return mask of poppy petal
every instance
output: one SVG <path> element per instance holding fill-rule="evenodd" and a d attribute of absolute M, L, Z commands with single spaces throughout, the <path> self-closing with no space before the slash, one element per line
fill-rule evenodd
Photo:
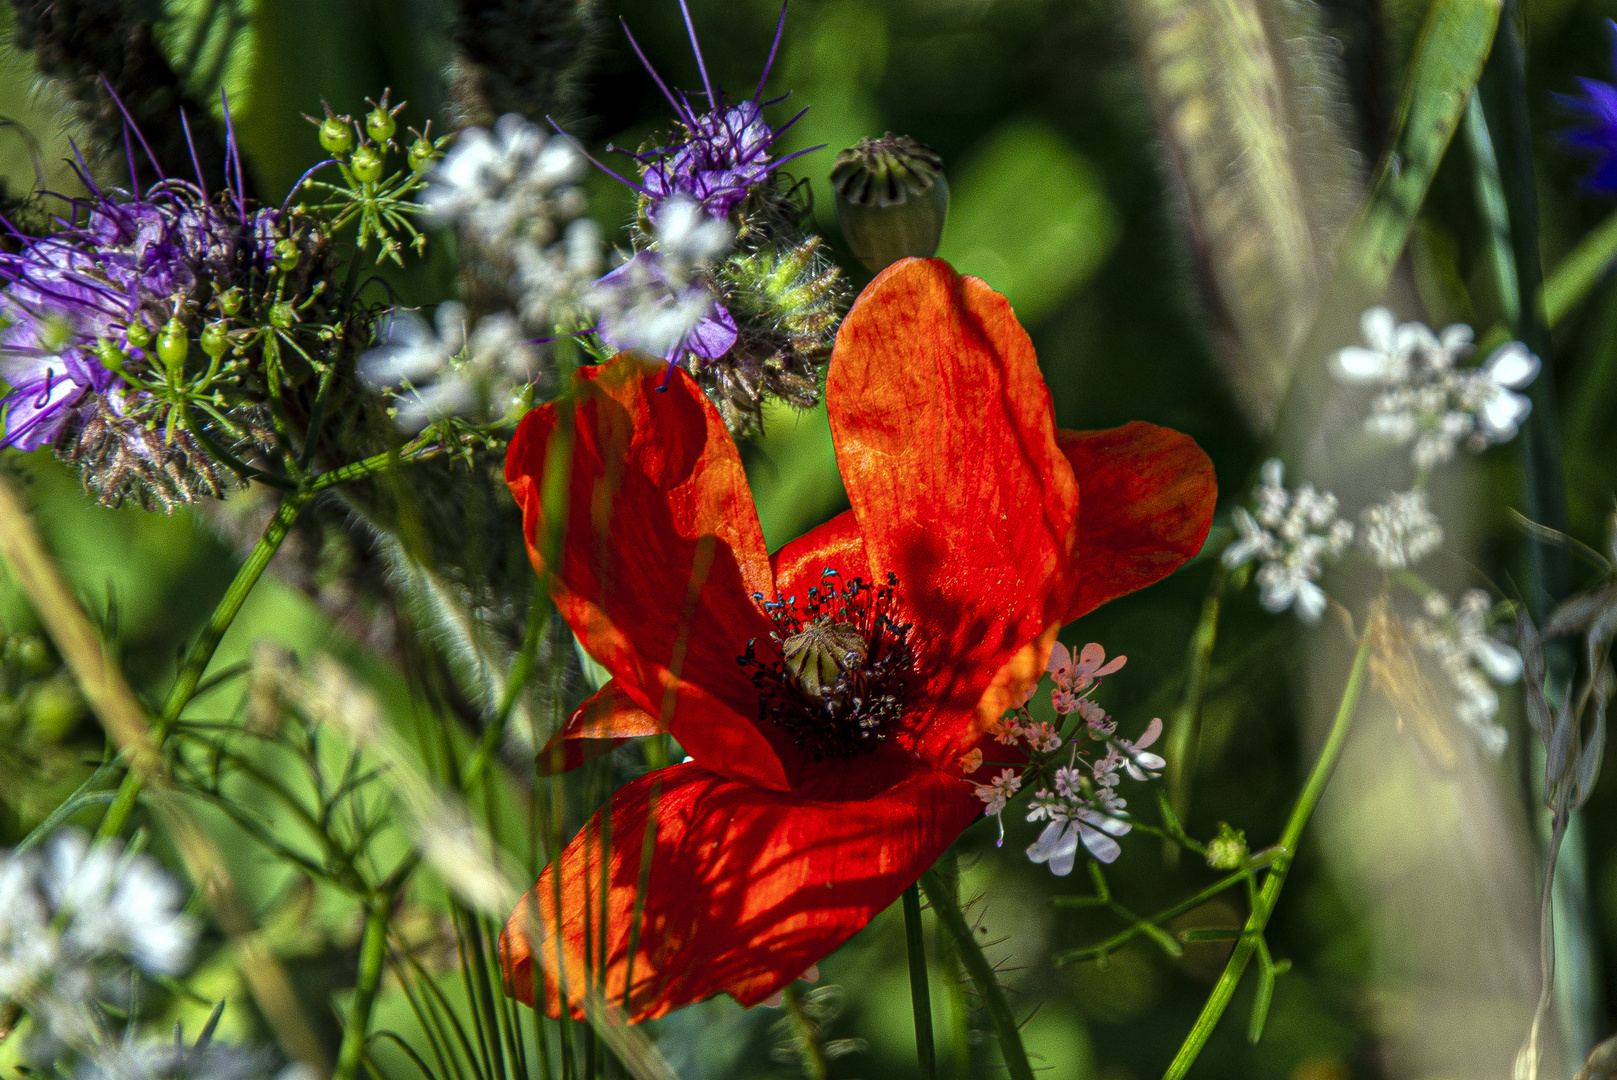
<path fill-rule="evenodd" d="M 608 1002 L 623 1003 L 628 978 L 634 979 L 626 1010 L 633 1021 L 654 1017 L 725 990 L 747 1007 L 761 1002 L 834 950 L 897 898 L 983 810 L 971 784 L 920 765 L 914 758 L 895 749 L 881 765 L 889 786 L 870 797 L 847 798 L 834 774 L 795 792 L 775 792 L 725 779 L 693 762 L 662 769 L 632 781 L 612 797 L 609 837 L 605 992 Z M 586 922 L 599 922 L 601 867 L 599 814 L 561 853 L 560 935 L 529 930 L 556 926 L 556 885 L 548 869 L 514 914 L 502 939 L 502 958 L 512 994 L 534 1003 L 533 941 L 544 942 L 544 1007 L 555 1016 L 561 1007 L 555 941 L 563 941 L 569 999 L 577 1014 L 585 991 Z M 632 934 L 647 821 L 656 822 L 651 866 L 639 914 L 639 933 Z M 600 928 L 591 925 L 592 987 L 600 987 Z M 628 960 L 631 935 L 637 944 L 631 974 Z"/>
<path fill-rule="evenodd" d="M 662 720 L 687 752 L 722 774 L 776 787 L 787 786 L 779 752 L 756 722 L 757 694 L 737 660 L 750 639 L 767 636 L 772 626 L 750 597 L 756 592 L 773 599 L 773 576 L 738 452 L 715 409 L 687 374 L 677 369 L 660 393 L 666 367 L 621 355 L 608 363 L 576 372 L 571 415 L 556 403 L 533 410 L 520 423 L 507 454 L 506 479 L 522 511 L 530 555 L 542 576 L 551 529 L 541 494 L 552 454 L 559 454 L 566 488 L 564 518 L 553 525 L 565 537 L 549 583 L 558 608 L 588 652 L 610 671 L 637 706 Z"/>
<path fill-rule="evenodd" d="M 847 579 L 870 577 L 869 563 L 856 517 L 851 510 L 842 513 L 807 533 L 785 544 L 770 558 L 774 568 L 777 593 L 782 599 L 806 595 L 808 589 L 818 586 L 825 569 L 835 569 Z"/>
<path fill-rule="evenodd" d="M 839 330 L 828 379 L 828 410 L 842 475 L 876 575 L 897 574 L 903 617 L 912 622 L 923 700 L 966 718 L 1007 660 L 1066 614 L 1078 584 L 1068 569 L 1074 551 L 1079 492 L 1071 466 L 1057 447 L 1050 396 L 1039 371 L 1031 342 L 1004 298 L 978 279 L 959 276 L 942 260 L 908 260 L 890 266 L 866 288 Z"/>
<path fill-rule="evenodd" d="M 1140 421 L 1107 430 L 1057 433 L 1060 447 L 1082 485 L 1083 501 L 1079 524 L 1077 597 L 1062 621 L 1068 623 L 1106 602 L 1159 581 L 1200 551 L 1210 527 L 1217 495 L 1216 479 L 1210 459 L 1190 437 L 1169 429 Z"/>
<path fill-rule="evenodd" d="M 616 679 L 609 681 L 576 708 L 565 724 L 535 756 L 536 775 L 551 776 L 569 771 L 633 738 L 666 733 L 666 727 L 654 716 L 638 706 Z"/>

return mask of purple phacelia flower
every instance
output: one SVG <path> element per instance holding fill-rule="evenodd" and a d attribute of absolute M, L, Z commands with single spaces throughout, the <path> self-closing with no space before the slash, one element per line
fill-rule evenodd
<path fill-rule="evenodd" d="M 139 409 L 141 394 L 101 361 L 101 353 L 110 347 L 133 361 L 156 361 L 148 353 L 150 337 L 174 314 L 198 301 L 202 284 L 221 292 L 245 269 L 265 269 L 273 256 L 275 210 L 248 211 L 235 184 L 215 199 L 198 185 L 164 178 L 140 195 L 98 188 L 81 169 L 89 196 L 72 202 L 56 233 L 39 239 L 12 230 L 19 249 L 0 254 L 0 376 L 12 391 L 0 401 L 0 448 L 37 449 L 82 426 L 88 410 L 101 409 L 120 416 Z M 130 327 L 137 327 L 146 349 L 130 339 Z"/>
<path fill-rule="evenodd" d="M 1617 85 L 1611 82 L 1579 77 L 1577 81 L 1582 93 L 1569 95 L 1558 94 L 1554 95 L 1559 102 L 1581 116 L 1581 124 L 1563 133 L 1562 138 L 1565 144 L 1587 153 L 1594 161 L 1594 171 L 1582 181 L 1587 190 L 1607 194 L 1617 194 Z M 1617 21 L 1607 19 L 1608 34 L 1612 40 L 1612 72 L 1617 76 Z"/>
<path fill-rule="evenodd" d="M 597 335 L 614 350 L 639 350 L 664 358 L 671 367 L 684 358 L 693 357 L 697 366 L 723 357 L 736 343 L 738 332 L 733 317 L 718 301 L 709 286 L 701 280 L 680 284 L 669 273 L 659 252 L 641 252 L 595 282 L 589 301 L 601 312 Z"/>

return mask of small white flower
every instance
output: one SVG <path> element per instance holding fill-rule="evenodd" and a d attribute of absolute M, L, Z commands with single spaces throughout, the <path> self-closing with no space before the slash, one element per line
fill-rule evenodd
<path fill-rule="evenodd" d="M 1167 761 L 1157 754 L 1144 752 L 1145 748 L 1155 743 L 1163 731 L 1163 724 L 1160 718 L 1154 718 L 1136 742 L 1120 739 L 1114 741 L 1124 749 L 1124 765 L 1130 776 L 1138 782 L 1157 778 L 1166 767 Z"/>
<path fill-rule="evenodd" d="M 1259 563 L 1255 578 L 1260 591 L 1260 603 L 1268 610 L 1276 613 L 1290 609 L 1305 623 L 1316 622 L 1326 609 L 1326 595 L 1316 583 L 1321 574 L 1324 561 L 1338 559 L 1353 537 L 1353 524 L 1340 519 L 1338 501 L 1332 493 L 1319 491 L 1306 483 L 1293 491 L 1285 488 L 1283 464 L 1279 459 L 1268 459 L 1260 469 L 1261 483 L 1254 494 L 1255 515 L 1237 507 L 1234 518 L 1239 536 L 1222 554 L 1223 563 L 1232 569 L 1249 562 Z"/>
<path fill-rule="evenodd" d="M 1006 767 L 989 784 L 976 786 L 975 793 L 985 804 L 984 816 L 994 816 L 1000 814 L 1011 799 L 1019 790 L 1022 782 L 1019 773 Z"/>
<path fill-rule="evenodd" d="M 1098 860 L 1104 863 L 1114 862 L 1121 853 L 1121 848 L 1114 838 L 1125 835 L 1133 828 L 1128 821 L 1100 813 L 1088 806 L 1076 807 L 1071 816 L 1049 821 L 1036 841 L 1027 848 L 1028 859 L 1036 863 L 1047 864 L 1055 876 L 1067 876 L 1073 871 L 1080 842 Z"/>
<path fill-rule="evenodd" d="M 408 308 L 392 312 L 383 343 L 361 355 L 358 366 L 360 377 L 370 387 L 388 392 L 394 400 L 396 424 L 410 434 L 450 416 L 497 418 L 508 411 L 521 388 L 540 377 L 538 354 L 524 338 L 518 321 L 504 311 L 485 317 L 467 334 L 465 308 L 453 300 L 440 305 L 435 317 L 436 330 Z"/>
<path fill-rule="evenodd" d="M 1367 508 L 1361 515 L 1359 535 L 1361 547 L 1380 568 L 1387 569 L 1401 569 L 1414 565 L 1439 548 L 1443 540 L 1443 529 L 1429 506 L 1426 494 L 1421 490 L 1392 494 L 1386 503 Z"/>
<path fill-rule="evenodd" d="M 1497 754 L 1503 750 L 1509 738 L 1497 721 L 1500 699 L 1493 686 L 1513 683 L 1522 677 L 1523 663 L 1518 651 L 1488 634 L 1488 620 L 1492 605 L 1488 594 L 1482 590 L 1469 590 L 1452 610 L 1440 594 L 1428 596 L 1426 606 L 1429 618 L 1415 619 L 1411 627 L 1414 642 L 1441 665 L 1458 695 L 1454 715 L 1472 730 L 1486 751 Z"/>

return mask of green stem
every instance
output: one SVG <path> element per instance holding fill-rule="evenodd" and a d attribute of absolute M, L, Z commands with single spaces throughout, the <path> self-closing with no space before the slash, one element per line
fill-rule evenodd
<path fill-rule="evenodd" d="M 919 887 L 913 884 L 903 892 L 903 905 L 911 992 L 918 1060 L 923 1080 L 936 1080 L 936 1060 L 933 1035 L 926 952 L 924 942 Z"/>
<path fill-rule="evenodd" d="M 391 892 L 377 892 L 367 903 L 366 918 L 362 934 L 359 966 L 354 996 L 350 1006 L 333 1080 L 355 1080 L 365 1057 L 371 1016 L 384 968 L 389 916 L 392 898 Z"/>
<path fill-rule="evenodd" d="M 1196 769 L 1203 701 L 1209 680 L 1212 655 L 1216 641 L 1223 594 L 1228 580 L 1228 570 L 1219 561 L 1215 568 L 1197 625 L 1188 646 L 1186 685 L 1182 699 L 1171 715 L 1167 739 L 1167 787 L 1169 803 L 1176 817 L 1181 821 L 1188 815 L 1191 787 Z M 1177 845 L 1164 844 L 1165 857 L 1172 863 L 1177 861 L 1179 849 Z"/>
<path fill-rule="evenodd" d="M 194 693 L 220 642 L 238 615 L 247 597 L 280 547 L 299 514 L 310 498 L 309 494 L 293 494 L 284 498 L 266 530 L 235 577 L 194 643 L 164 703 L 163 709 L 151 731 L 151 742 L 159 752 Z M 98 835 L 103 838 L 114 837 L 122 831 L 134 809 L 143 785 L 143 776 L 132 769 L 126 774 L 102 822 Z"/>
<path fill-rule="evenodd" d="M 474 787 L 498 752 L 516 705 L 532 674 L 539 646 L 549 626 L 548 594 L 543 587 L 536 589 L 529 613 L 523 642 L 507 674 L 507 681 L 490 719 L 475 750 L 467 762 L 462 777 L 462 791 L 469 792 Z"/>
<path fill-rule="evenodd" d="M 996 973 L 984 954 L 952 891 L 934 868 L 924 872 L 919 883 L 940 923 L 951 939 L 963 967 L 983 1000 L 999 1041 L 1004 1062 L 1012 1080 L 1034 1080 L 1034 1075 L 1021 1039 L 1021 1032 Z"/>
<path fill-rule="evenodd" d="M 795 981 L 786 987 L 783 993 L 783 1000 L 798 1038 L 802 1066 L 810 1080 L 829 1080 L 830 1073 L 829 1059 L 822 1044 L 817 1023 L 808 1014 L 803 1002 L 802 992 Z"/>
<path fill-rule="evenodd" d="M 1332 774 L 1347 737 L 1367 675 L 1372 638 L 1367 632 L 1360 641 L 1339 707 L 1325 743 L 1282 833 L 1279 845 L 1287 855 L 1270 870 L 1226 967 L 1196 1022 L 1164 1075 L 1164 1080 L 1182 1080 L 1196 1060 L 1225 1011 L 1273 913 L 1302 834 Z"/>

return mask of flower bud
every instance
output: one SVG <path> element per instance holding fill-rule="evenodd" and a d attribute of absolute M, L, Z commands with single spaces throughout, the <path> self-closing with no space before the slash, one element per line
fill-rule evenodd
<path fill-rule="evenodd" d="M 209 323 L 204 329 L 200 338 L 200 343 L 203 351 L 212 359 L 216 360 L 226 352 L 229 346 L 229 341 L 227 335 L 227 325 L 222 319 Z"/>
<path fill-rule="evenodd" d="M 365 122 L 367 134 L 374 140 L 380 143 L 389 140 L 396 131 L 396 123 L 393 116 L 383 107 L 379 105 L 367 114 Z"/>
<path fill-rule="evenodd" d="M 1207 847 L 1207 863 L 1211 869 L 1229 871 L 1240 868 L 1245 862 L 1248 854 L 1248 845 L 1243 831 L 1232 828 L 1228 823 L 1220 822 L 1216 836 Z"/>
<path fill-rule="evenodd" d="M 114 342 L 106 338 L 102 338 L 97 343 L 95 350 L 97 357 L 103 366 L 114 373 L 125 374 L 125 364 L 129 358 Z"/>
<path fill-rule="evenodd" d="M 947 215 L 948 191 L 939 154 L 910 137 L 887 134 L 881 139 L 866 138 L 839 154 L 830 175 L 839 223 L 852 252 L 873 272 L 907 256 L 928 257 L 936 253 Z"/>
<path fill-rule="evenodd" d="M 361 183 L 374 183 L 381 179 L 383 168 L 383 159 L 381 153 L 374 147 L 366 145 L 358 148 L 352 156 L 351 165 L 354 175 Z"/>
<path fill-rule="evenodd" d="M 284 239 L 277 241 L 274 250 L 274 264 L 276 268 L 285 272 L 289 272 L 297 267 L 300 256 L 298 246 L 292 239 Z"/>
<path fill-rule="evenodd" d="M 158 336 L 156 349 L 159 360 L 171 371 L 177 373 L 182 371 L 189 354 L 190 340 L 184 325 L 177 316 L 167 322 Z"/>
<path fill-rule="evenodd" d="M 45 744 L 56 744 L 69 735 L 88 714 L 87 705 L 73 678 L 64 671 L 51 679 L 35 685 L 27 699 L 27 725 L 33 738 Z"/>
<path fill-rule="evenodd" d="M 144 349 L 151 343 L 152 337 L 150 329 L 143 322 L 135 321 L 127 326 L 125 334 L 127 343 L 132 347 Z"/>
<path fill-rule="evenodd" d="M 240 309 L 244 300 L 244 296 L 240 288 L 234 286 L 219 295 L 218 299 L 220 308 L 225 315 L 234 316 Z"/>
<path fill-rule="evenodd" d="M 437 156 L 436 148 L 430 140 L 423 136 L 417 138 L 408 149 L 408 163 L 411 169 L 418 173 L 427 170 L 434 162 Z"/>
<path fill-rule="evenodd" d="M 348 117 L 328 116 L 319 126 L 319 141 L 322 148 L 335 157 L 339 158 L 347 154 L 353 146 L 353 136 Z"/>
<path fill-rule="evenodd" d="M 26 678 L 40 678 L 54 671 L 57 666 L 51 655 L 49 648 L 43 639 L 30 635 L 20 635 L 6 638 L 4 653 L 6 659 L 16 663 Z"/>
<path fill-rule="evenodd" d="M 282 301 L 273 305 L 269 314 L 269 320 L 272 326 L 281 329 L 290 328 L 296 321 L 296 312 L 290 301 Z"/>

